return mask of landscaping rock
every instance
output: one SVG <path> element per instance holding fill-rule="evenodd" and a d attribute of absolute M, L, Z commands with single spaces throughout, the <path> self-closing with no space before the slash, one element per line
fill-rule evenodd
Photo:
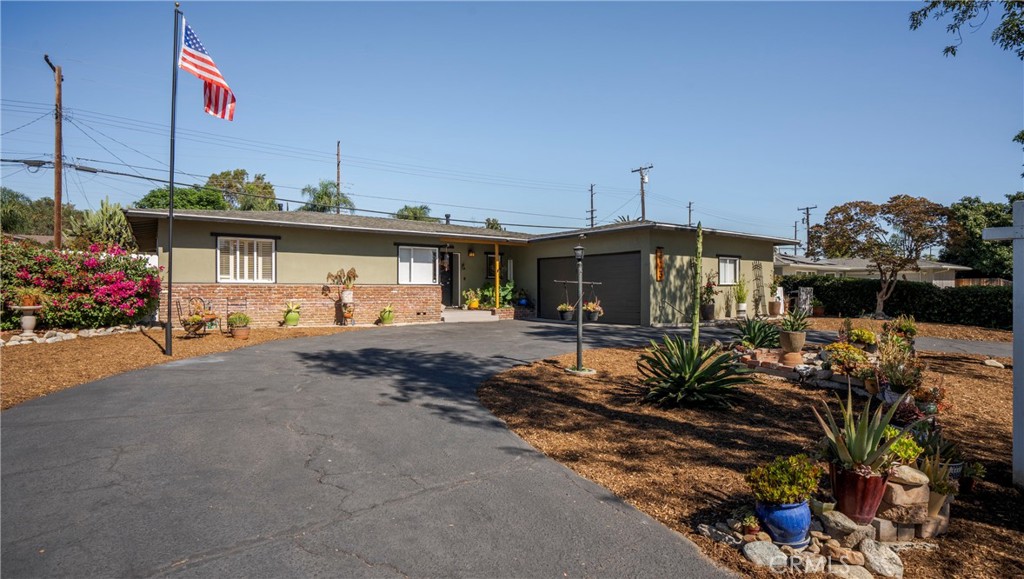
<path fill-rule="evenodd" d="M 797 567 L 804 573 L 824 573 L 827 569 L 828 559 L 820 555 L 809 553 L 802 553 Z"/>
<path fill-rule="evenodd" d="M 899 541 L 901 542 L 889 543 L 884 543 L 884 545 L 896 553 L 911 550 L 922 550 L 930 552 L 935 551 L 939 548 L 937 544 L 919 541 Z"/>
<path fill-rule="evenodd" d="M 886 485 L 881 503 L 878 510 L 877 518 L 899 523 L 916 524 L 926 522 L 928 515 L 928 506 L 929 488 L 927 483 L 922 484 L 894 482 L 890 481 Z M 904 472 L 910 478 L 917 478 L 908 472 Z"/>
<path fill-rule="evenodd" d="M 73 340 L 78 338 L 78 335 L 76 334 L 68 334 L 63 338 L 66 340 Z"/>
<path fill-rule="evenodd" d="M 763 532 L 758 532 L 756 535 L 758 541 L 765 542 L 763 541 L 771 542 L 771 537 L 767 533 L 762 531 Z"/>
<path fill-rule="evenodd" d="M 50 330 L 46 332 L 45 333 L 43 337 L 44 339 L 48 339 L 57 336 L 58 332 L 54 330 Z"/>
<path fill-rule="evenodd" d="M 745 544 L 741 549 L 745 557 L 756 565 L 763 567 L 784 567 L 787 562 L 787 556 L 776 546 L 770 542 L 758 541 Z"/>
<path fill-rule="evenodd" d="M 903 564 L 901 558 L 888 547 L 880 543 L 870 539 L 864 539 L 858 547 L 860 552 L 865 560 L 864 565 L 866 569 L 875 574 L 884 577 L 889 577 L 902 579 L 904 570 Z"/>
<path fill-rule="evenodd" d="M 742 543 L 740 540 L 735 538 L 729 533 L 722 532 L 716 528 L 706 524 L 702 524 L 697 527 L 698 533 L 715 541 L 723 543 L 732 546 L 737 546 Z"/>
<path fill-rule="evenodd" d="M 820 541 L 827 541 L 832 538 L 823 532 L 815 530 L 811 530 L 810 535 L 811 537 Z"/>
<path fill-rule="evenodd" d="M 922 539 L 929 539 L 943 534 L 947 531 L 949 522 L 949 501 L 947 501 L 941 509 L 938 515 L 931 517 L 924 523 L 916 526 L 916 530 L 915 537 Z"/>
<path fill-rule="evenodd" d="M 739 520 L 729 518 L 726 522 L 727 526 L 734 532 L 738 532 L 742 531 L 742 526 Z"/>
<path fill-rule="evenodd" d="M 49 338 L 45 338 L 44 341 L 46 343 L 54 343 L 62 341 L 63 340 L 59 337 L 55 336 Z"/>
<path fill-rule="evenodd" d="M 870 525 L 859 525 L 838 511 L 824 512 L 821 517 L 826 533 L 836 540 L 844 547 L 853 547 L 859 543 L 865 538 L 874 538 L 875 534 L 875 529 Z"/>
<path fill-rule="evenodd" d="M 891 474 L 889 481 L 907 485 L 925 485 L 930 482 L 928 476 L 923 472 L 915 468 L 905 465 L 901 465 L 894 468 L 892 476 Z"/>
<path fill-rule="evenodd" d="M 731 534 L 732 530 L 726 523 L 722 522 L 715 523 L 715 528 L 720 531 L 727 534 Z"/>
<path fill-rule="evenodd" d="M 812 522 L 810 528 L 811 531 L 816 531 L 821 532 L 823 531 L 823 527 L 821 523 L 816 519 L 812 519 Z"/>
<path fill-rule="evenodd" d="M 897 525 L 889 520 L 876 517 L 872 521 L 872 525 L 875 529 L 876 533 L 876 537 L 878 541 L 891 542 L 898 540 L 898 534 Z"/>
<path fill-rule="evenodd" d="M 758 540 L 756 535 L 752 534 L 747 534 L 742 537 L 743 542 L 747 543 L 748 542 L 755 542 Z"/>
<path fill-rule="evenodd" d="M 92 329 L 82 329 L 84 330 L 80 330 L 78 335 L 82 337 L 90 337 L 94 334 Z"/>
<path fill-rule="evenodd" d="M 828 569 L 832 576 L 848 579 L 873 579 L 872 575 L 868 570 L 863 567 L 851 565 L 835 564 Z"/>
<path fill-rule="evenodd" d="M 1005 366 L 1001 363 L 995 360 L 991 359 L 986 359 L 983 363 L 987 366 L 998 368 L 1005 368 Z"/>

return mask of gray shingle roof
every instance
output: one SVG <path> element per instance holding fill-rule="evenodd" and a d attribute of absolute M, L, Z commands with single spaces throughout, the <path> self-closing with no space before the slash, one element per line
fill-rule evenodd
<path fill-rule="evenodd" d="M 339 214 L 299 211 L 279 211 L 197 210 L 175 210 L 175 219 L 243 223 L 256 223 L 269 226 L 290 226 L 388 233 L 406 233 L 444 237 L 445 236 L 500 241 L 526 241 L 531 235 L 523 233 L 457 225 L 447 225 L 442 222 L 430 222 Z M 167 211 L 156 209 L 128 209 L 124 211 L 129 218 L 167 218 Z"/>
<path fill-rule="evenodd" d="M 861 258 L 843 258 L 821 259 L 817 260 L 803 256 L 797 256 L 781 254 L 775 254 L 775 264 L 782 266 L 787 265 L 822 269 L 849 270 L 853 271 L 874 269 L 873 263 L 869 260 Z M 924 270 L 943 269 L 960 270 L 966 271 L 972 268 L 949 263 L 925 259 L 921 259 L 918 263 L 919 267 Z"/>

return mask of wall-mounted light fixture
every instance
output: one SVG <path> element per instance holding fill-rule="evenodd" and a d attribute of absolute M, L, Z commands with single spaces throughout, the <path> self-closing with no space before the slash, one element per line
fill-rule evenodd
<path fill-rule="evenodd" d="M 467 252 L 469 257 L 474 257 L 477 255 L 472 247 L 470 247 Z"/>
<path fill-rule="evenodd" d="M 663 281 L 664 277 L 664 248 L 659 246 L 660 247 L 656 247 L 655 258 L 656 262 L 655 265 L 656 281 L 659 282 Z"/>

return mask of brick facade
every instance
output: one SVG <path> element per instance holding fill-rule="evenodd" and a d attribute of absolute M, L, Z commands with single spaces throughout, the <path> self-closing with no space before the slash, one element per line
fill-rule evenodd
<path fill-rule="evenodd" d="M 331 297 L 321 295 L 322 284 L 198 284 L 178 283 L 174 285 L 173 324 L 179 326 L 177 303 L 181 302 L 183 310 L 189 297 L 202 297 L 210 308 L 222 316 L 227 316 L 229 304 L 245 303 L 244 307 L 231 307 L 232 310 L 243 311 L 252 318 L 252 327 L 277 327 L 283 320 L 283 312 L 287 301 L 297 301 L 302 305 L 299 326 L 324 326 L 337 325 L 336 303 Z M 441 322 L 441 286 L 433 285 L 357 285 L 354 289 L 354 318 L 356 325 L 374 324 L 382 308 L 391 303 L 394 309 L 394 324 L 409 323 Z M 167 312 L 166 290 L 160 296 L 159 317 L 163 319 Z M 331 295 L 338 297 L 335 289 Z"/>
<path fill-rule="evenodd" d="M 513 307 L 503 307 L 498 310 L 498 314 L 499 320 L 528 319 L 536 317 L 533 308 L 517 305 Z"/>

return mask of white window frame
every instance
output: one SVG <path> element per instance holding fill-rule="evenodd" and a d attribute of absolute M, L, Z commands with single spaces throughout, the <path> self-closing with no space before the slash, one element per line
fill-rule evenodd
<path fill-rule="evenodd" d="M 723 286 L 733 286 L 738 282 L 740 274 L 740 258 L 736 256 L 718 256 L 718 285 Z M 723 270 L 723 266 L 727 266 L 729 262 L 733 262 L 733 280 L 730 282 L 726 282 L 722 274 Z"/>
<path fill-rule="evenodd" d="M 234 236 L 216 236 L 216 241 L 215 254 L 216 252 L 215 275 L 217 283 L 234 284 L 276 284 L 277 264 L 276 239 L 257 238 Z M 238 271 L 237 266 L 231 271 L 231 279 L 226 279 L 221 277 L 221 265 L 222 261 L 221 244 L 223 241 L 234 242 L 250 242 L 254 244 L 254 253 L 258 254 L 257 243 L 271 243 L 271 280 L 257 279 L 237 279 L 237 275 Z M 236 260 L 238 255 L 238 245 L 235 250 Z M 258 277 L 254 268 L 254 278 Z"/>
<path fill-rule="evenodd" d="M 438 247 L 426 246 L 398 245 L 397 268 L 397 283 L 400 285 L 437 285 L 439 281 L 438 261 L 439 251 Z M 416 263 L 416 254 L 419 252 L 430 252 L 432 263 L 432 281 L 421 281 L 413 279 L 412 265 Z M 403 262 L 402 258 L 403 250 L 408 250 L 412 259 L 408 262 Z M 403 272 L 403 266 L 407 270 Z"/>

